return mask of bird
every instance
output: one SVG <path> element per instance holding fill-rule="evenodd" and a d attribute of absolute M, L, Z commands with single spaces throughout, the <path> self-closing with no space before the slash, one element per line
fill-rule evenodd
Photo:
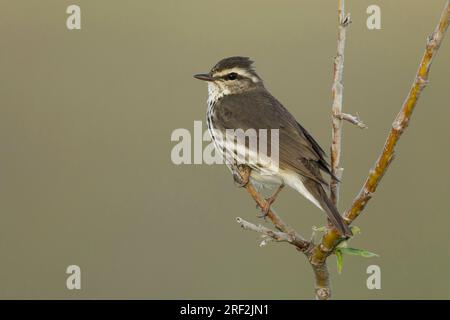
<path fill-rule="evenodd" d="M 261 129 L 270 130 L 278 129 L 278 167 L 274 168 L 270 163 L 261 164 L 254 158 L 249 157 L 245 165 L 251 168 L 250 175 L 250 181 L 270 188 L 276 185 L 276 191 L 267 200 L 267 207 L 262 210 L 267 214 L 269 209 L 282 189 L 286 185 L 297 191 L 326 213 L 330 222 L 343 237 L 349 237 L 353 234 L 327 193 L 328 184 L 321 173 L 327 174 L 332 179 L 338 179 L 332 174 L 324 151 L 313 137 L 275 97 L 267 90 L 262 79 L 256 72 L 253 66 L 254 62 L 249 57 L 237 56 L 222 59 L 216 63 L 208 73 L 195 74 L 194 78 L 207 82 L 208 90 L 206 122 L 216 150 L 223 154 L 227 153 L 236 158 L 236 148 L 249 149 L 249 143 L 227 143 L 224 138 L 227 130 L 236 129 L 246 130 L 254 129 L 258 136 Z"/>

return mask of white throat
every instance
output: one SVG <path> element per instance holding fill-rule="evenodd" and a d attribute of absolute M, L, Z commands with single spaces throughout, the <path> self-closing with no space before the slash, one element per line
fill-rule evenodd
<path fill-rule="evenodd" d="M 213 104 L 218 100 L 224 96 L 230 94 L 229 90 L 218 85 L 215 83 L 211 82 L 209 83 L 208 84 L 208 105 L 210 106 Z"/>

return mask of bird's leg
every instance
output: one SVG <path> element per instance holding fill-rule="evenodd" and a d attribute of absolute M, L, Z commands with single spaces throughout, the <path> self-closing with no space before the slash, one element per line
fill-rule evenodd
<path fill-rule="evenodd" d="M 239 187 L 244 187 L 249 183 L 249 179 L 251 170 L 250 167 L 243 165 L 232 165 L 231 168 L 235 184 Z"/>
<path fill-rule="evenodd" d="M 264 199 L 266 200 L 266 202 L 263 208 L 261 208 L 261 213 L 260 217 L 265 218 L 268 214 L 270 210 L 271 205 L 274 203 L 278 195 L 284 187 L 284 184 L 281 184 L 274 193 L 273 195 L 268 198 Z"/>

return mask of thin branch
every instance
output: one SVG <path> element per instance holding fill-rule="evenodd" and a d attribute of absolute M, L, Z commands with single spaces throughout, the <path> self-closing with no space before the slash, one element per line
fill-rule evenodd
<path fill-rule="evenodd" d="M 339 186 L 343 170 L 339 168 L 341 155 L 342 126 L 343 118 L 342 110 L 343 98 L 343 85 L 342 83 L 344 67 L 344 54 L 346 38 L 346 28 L 350 22 L 349 15 L 345 15 L 345 0 L 338 0 L 338 13 L 339 25 L 337 45 L 337 54 L 334 61 L 334 73 L 332 89 L 332 96 L 333 100 L 332 107 L 332 134 L 331 157 L 331 170 L 334 176 L 339 179 L 332 179 L 330 183 L 330 197 L 334 204 L 337 205 L 339 197 Z"/>
<path fill-rule="evenodd" d="M 287 242 L 292 244 L 296 246 L 297 245 L 295 237 L 289 234 L 279 231 L 275 231 L 261 225 L 257 225 L 247 221 L 237 216 L 236 221 L 244 230 L 249 230 L 263 234 L 263 240 L 260 244 L 260 246 L 264 246 L 269 241 L 267 237 L 272 240 L 279 242 Z M 301 239 L 305 242 L 307 240 Z"/>
<path fill-rule="evenodd" d="M 333 176 L 337 178 L 330 181 L 330 198 L 337 207 L 339 199 L 339 188 L 344 168 L 340 168 L 341 149 L 342 141 L 342 130 L 343 120 L 349 121 L 355 124 L 366 126 L 355 117 L 342 113 L 343 97 L 343 87 L 344 57 L 346 38 L 346 30 L 351 21 L 350 16 L 345 13 L 345 0 L 338 0 L 338 18 L 339 24 L 337 44 L 337 54 L 334 61 L 334 72 L 332 90 L 332 96 L 333 100 L 332 107 L 332 131 L 331 160 L 331 169 Z M 315 281 L 315 287 L 316 299 L 321 300 L 327 300 L 331 298 L 331 289 L 328 268 L 325 260 L 321 261 L 317 263 L 311 253 L 308 257 L 314 273 Z"/>
<path fill-rule="evenodd" d="M 428 37 L 425 50 L 411 88 L 399 112 L 394 121 L 381 153 L 376 162 L 373 169 L 371 169 L 367 178 L 362 188 L 350 207 L 344 214 L 344 218 L 348 224 L 354 221 L 362 211 L 375 192 L 378 185 L 394 158 L 395 147 L 402 134 L 407 127 L 420 95 L 428 82 L 428 76 L 432 61 L 438 51 L 450 23 L 450 0 L 447 0 L 438 24 L 434 32 Z M 319 264 L 325 262 L 326 258 L 334 249 L 340 237 L 334 228 L 330 228 L 323 237 L 320 245 L 316 247 L 312 256 L 312 263 Z"/>
<path fill-rule="evenodd" d="M 348 122 L 357 126 L 362 129 L 366 129 L 368 127 L 360 120 L 359 116 L 355 116 L 350 114 L 345 113 L 341 113 L 338 117 L 342 120 L 344 120 Z"/>

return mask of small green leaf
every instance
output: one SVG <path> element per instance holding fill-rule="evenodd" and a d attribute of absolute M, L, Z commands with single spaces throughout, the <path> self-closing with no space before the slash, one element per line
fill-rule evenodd
<path fill-rule="evenodd" d="M 375 257 L 379 257 L 380 256 L 376 254 L 366 250 L 362 249 L 353 248 L 349 247 L 343 247 L 345 248 L 340 248 L 341 253 L 351 255 L 359 256 L 367 258 Z"/>
<path fill-rule="evenodd" d="M 341 249 L 336 249 L 335 252 L 337 264 L 337 268 L 338 274 L 340 274 L 342 273 L 343 263 L 343 256 L 341 251 L 339 250 Z"/>
<path fill-rule="evenodd" d="M 353 233 L 353 235 L 361 234 L 361 229 L 359 227 L 355 226 L 351 226 L 350 228 L 352 233 Z"/>

